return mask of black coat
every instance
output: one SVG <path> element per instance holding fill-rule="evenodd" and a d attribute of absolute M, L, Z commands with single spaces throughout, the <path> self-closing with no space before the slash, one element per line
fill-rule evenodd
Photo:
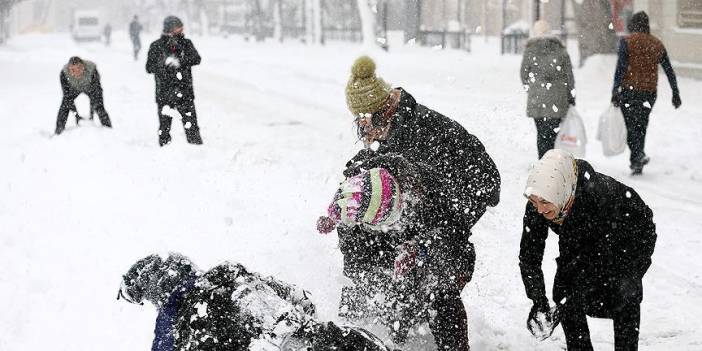
<path fill-rule="evenodd" d="M 555 303 L 564 299 L 584 304 L 587 314 L 597 317 L 609 318 L 626 304 L 640 303 L 642 299 L 642 278 L 650 265 L 657 236 L 651 210 L 633 189 L 608 176 L 594 171 L 590 164 L 582 160 L 577 160 L 578 176 L 575 199 L 570 212 L 561 225 L 549 221 L 539 214 L 531 202 L 526 205 L 520 253 L 520 268 L 527 295 L 536 304 L 547 302 L 543 274 L 541 267 L 545 244 L 549 228 L 559 236 L 559 254 L 553 292 Z"/>
<path fill-rule="evenodd" d="M 191 67 L 200 64 L 201 58 L 199 54 L 190 40 L 183 37 L 176 37 L 172 38 L 166 35 L 163 35 L 151 44 L 148 53 L 146 65 L 146 72 L 154 74 L 156 87 L 155 92 L 156 100 L 159 105 L 174 105 L 178 106 L 192 103 L 194 98 L 193 81 Z M 178 68 L 166 66 L 165 61 L 170 56 L 177 58 L 181 62 Z"/>
<path fill-rule="evenodd" d="M 359 238 L 373 238 L 377 235 L 360 226 L 351 227 L 339 226 L 340 246 L 345 257 L 345 272 L 357 265 L 376 265 L 387 266 L 394 257 L 385 253 L 394 251 L 394 244 L 412 238 L 422 240 L 431 239 L 432 246 L 437 249 L 437 259 L 449 259 L 439 266 L 452 265 L 459 270 L 472 272 L 474 253 L 468 240 L 471 228 L 485 212 L 487 206 L 495 206 L 499 202 L 500 176 L 494 163 L 477 137 L 469 133 L 458 123 L 416 102 L 412 96 L 402 89 L 400 102 L 388 137 L 374 153 L 363 150 L 347 164 L 346 177 L 363 168 L 367 169 L 379 166 L 389 167 L 392 173 L 395 167 L 391 159 L 399 157 L 413 166 L 414 171 L 420 179 L 418 186 L 425 188 L 424 201 L 414 208 L 421 212 L 415 218 L 418 222 L 410 223 L 410 232 L 393 241 L 373 240 L 362 244 L 358 242 Z M 401 186 L 405 186 L 404 179 L 400 179 Z M 467 262 L 458 263 L 455 259 Z"/>

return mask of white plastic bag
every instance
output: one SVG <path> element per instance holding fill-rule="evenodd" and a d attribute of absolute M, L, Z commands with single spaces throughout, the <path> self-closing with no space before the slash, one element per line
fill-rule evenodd
<path fill-rule="evenodd" d="M 559 130 L 556 139 L 554 148 L 565 150 L 577 157 L 585 157 L 587 140 L 586 131 L 581 118 L 574 106 L 570 106 L 566 117 L 561 121 Z"/>
<path fill-rule="evenodd" d="M 627 130 L 623 115 L 620 108 L 610 105 L 610 107 L 600 116 L 598 128 L 597 139 L 601 141 L 604 155 L 607 156 L 614 156 L 620 154 L 626 150 L 627 146 Z"/>

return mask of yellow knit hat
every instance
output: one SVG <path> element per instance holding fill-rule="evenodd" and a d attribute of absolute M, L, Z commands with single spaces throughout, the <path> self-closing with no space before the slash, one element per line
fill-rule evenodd
<path fill-rule="evenodd" d="M 354 116 L 361 114 L 371 114 L 379 110 L 387 99 L 390 93 L 391 89 L 390 85 L 375 75 L 376 66 L 373 60 L 367 56 L 363 56 L 356 59 L 351 70 L 351 76 L 346 88 L 346 98 L 348 107 Z"/>

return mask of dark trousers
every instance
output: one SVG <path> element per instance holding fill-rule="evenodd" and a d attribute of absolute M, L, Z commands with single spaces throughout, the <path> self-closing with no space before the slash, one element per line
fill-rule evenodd
<path fill-rule="evenodd" d="M 341 226 L 337 228 L 339 237 L 339 245 L 344 257 L 344 274 L 355 282 L 355 287 L 345 287 L 342 292 L 340 316 L 353 319 L 362 319 L 366 317 L 377 317 L 365 315 L 363 311 L 368 303 L 377 294 L 381 294 L 387 299 L 393 301 L 393 305 L 386 307 L 389 317 L 384 315 L 380 318 L 392 328 L 391 336 L 398 344 L 403 342 L 410 327 L 421 320 L 427 320 L 439 351 L 449 350 L 469 351 L 468 325 L 466 311 L 460 296 L 461 291 L 471 279 L 475 260 L 474 246 L 467 241 L 446 243 L 449 247 L 435 244 L 437 252 L 430 252 L 431 262 L 424 265 L 423 273 L 409 274 L 404 278 L 408 287 L 398 286 L 390 283 L 390 277 L 375 272 L 378 267 L 392 267 L 394 258 L 393 252 L 398 243 L 386 239 L 391 236 L 370 236 L 357 227 L 352 228 Z"/>
<path fill-rule="evenodd" d="M 622 111 L 627 129 L 627 143 L 631 151 L 630 158 L 630 162 L 632 166 L 642 166 L 641 163 L 645 156 L 644 147 L 649 117 L 657 96 L 656 92 L 634 91 L 623 91 L 621 95 L 620 107 Z"/>
<path fill-rule="evenodd" d="M 437 289 L 432 292 L 433 299 L 430 303 L 430 308 L 427 312 L 428 315 L 429 325 L 437 345 L 437 351 L 447 350 L 466 351 L 470 350 L 469 344 L 467 314 L 460 296 L 460 289 Z"/>
<path fill-rule="evenodd" d="M 181 116 L 181 120 L 185 130 L 186 138 L 187 142 L 191 144 L 203 144 L 197 120 L 197 117 L 195 109 L 194 102 L 190 101 L 183 105 L 158 104 L 159 129 L 158 133 L 159 137 L 159 145 L 163 146 L 171 142 L 170 130 L 171 130 L 172 117 L 163 114 L 163 107 L 167 106 L 178 111 Z"/>
<path fill-rule="evenodd" d="M 101 89 L 95 89 L 87 93 L 90 100 L 91 118 L 93 113 L 97 114 L 102 125 L 106 127 L 112 127 L 109 116 L 104 107 L 103 97 Z M 71 110 L 75 110 L 74 100 L 80 93 L 71 92 L 69 95 L 64 95 L 59 110 L 56 123 L 56 128 L 55 133 L 60 134 L 65 128 L 69 113 Z M 80 118 L 76 113 L 77 122 Z"/>
<path fill-rule="evenodd" d="M 534 118 L 535 123 L 537 132 L 537 147 L 539 160 L 549 150 L 554 149 L 555 142 L 557 135 L 557 131 L 560 125 L 561 119 L 541 118 Z"/>
<path fill-rule="evenodd" d="M 585 310 L 582 304 L 572 303 L 565 302 L 563 312 L 563 316 L 561 322 L 565 334 L 568 351 L 593 351 Z M 638 350 L 639 331 L 640 319 L 640 303 L 630 303 L 613 315 L 615 351 L 634 351 Z"/>
<path fill-rule="evenodd" d="M 138 54 L 141 48 L 141 44 L 140 39 L 138 36 L 132 36 L 131 39 L 133 46 L 134 60 L 137 60 L 138 58 Z"/>

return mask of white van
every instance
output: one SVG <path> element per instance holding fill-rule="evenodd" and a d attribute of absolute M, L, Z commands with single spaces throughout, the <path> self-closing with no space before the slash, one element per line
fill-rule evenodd
<path fill-rule="evenodd" d="M 103 32 L 99 11 L 75 11 L 71 27 L 71 30 L 74 40 L 79 41 L 101 40 Z"/>

